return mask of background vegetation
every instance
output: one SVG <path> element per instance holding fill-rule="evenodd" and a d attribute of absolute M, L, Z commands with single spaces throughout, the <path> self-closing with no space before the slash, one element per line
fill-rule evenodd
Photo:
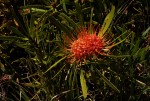
<path fill-rule="evenodd" d="M 150 0 L 75 0 L 4 0 L 0 0 L 0 100 L 3 101 L 83 101 L 81 100 L 90 101 L 105 101 L 109 100 L 114 101 L 146 101 L 150 100 L 150 33 Z M 111 9 L 111 5 L 115 5 L 115 14 L 111 23 L 106 33 L 108 36 L 112 36 L 116 42 L 125 39 L 122 43 L 114 47 L 110 51 L 110 55 L 106 57 L 100 56 L 101 61 L 90 61 L 86 64 L 79 66 L 74 64 L 70 64 L 64 59 L 66 55 L 62 52 L 63 36 L 66 35 L 76 34 L 75 30 L 79 27 L 92 25 L 95 27 L 102 26 L 105 18 Z"/>

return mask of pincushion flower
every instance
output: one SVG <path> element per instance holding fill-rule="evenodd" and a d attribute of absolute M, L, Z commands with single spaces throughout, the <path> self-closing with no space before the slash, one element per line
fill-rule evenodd
<path fill-rule="evenodd" d="M 71 34 L 72 38 L 66 37 L 64 39 L 65 49 L 68 54 L 68 58 L 72 64 L 74 61 L 78 62 L 82 62 L 83 60 L 92 59 L 93 59 L 93 56 L 104 55 L 102 56 L 109 54 L 105 51 L 108 50 L 114 45 L 111 44 L 109 39 L 106 39 L 105 35 L 101 36 L 98 36 L 96 31 L 95 30 L 91 31 L 91 30 L 85 28 L 81 28 L 77 33 L 77 37 L 75 37 L 72 35 Z"/>

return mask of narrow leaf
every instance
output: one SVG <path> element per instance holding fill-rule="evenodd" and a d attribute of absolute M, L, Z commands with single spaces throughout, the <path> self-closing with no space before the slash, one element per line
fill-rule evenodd
<path fill-rule="evenodd" d="M 66 65 L 64 65 L 52 78 L 53 79 L 57 76 L 58 76 L 61 71 L 63 70 Z"/>
<path fill-rule="evenodd" d="M 91 12 L 90 19 L 90 33 L 92 33 L 92 20 L 94 8 L 91 8 Z"/>
<path fill-rule="evenodd" d="M 66 21 L 70 23 L 75 29 L 79 29 L 76 23 L 69 17 L 63 13 L 60 13 L 60 17 L 61 16 L 66 19 Z"/>
<path fill-rule="evenodd" d="M 101 77 L 104 81 L 106 84 L 119 93 L 120 93 L 119 89 L 112 83 L 99 71 L 96 67 L 96 70 Z"/>
<path fill-rule="evenodd" d="M 146 93 L 150 91 L 150 86 L 147 87 L 146 86 L 142 93 L 144 93 L 142 94 Z"/>
<path fill-rule="evenodd" d="M 0 68 L 4 73 L 5 69 L 4 65 L 0 62 Z"/>
<path fill-rule="evenodd" d="M 83 95 L 84 98 L 86 98 L 88 94 L 87 89 L 86 81 L 83 73 L 85 72 L 82 70 L 81 69 L 80 76 L 80 81 Z"/>
<path fill-rule="evenodd" d="M 12 26 L 11 25 L 11 30 L 17 35 L 21 37 L 27 37 L 22 33 L 16 28 Z"/>
<path fill-rule="evenodd" d="M 67 29 L 66 26 L 65 26 L 61 23 L 54 17 L 53 16 L 49 16 L 49 20 L 53 23 L 59 28 L 63 31 L 68 34 L 70 34 L 70 30 Z"/>
<path fill-rule="evenodd" d="M 62 0 L 62 3 L 64 11 L 67 12 L 67 10 L 65 0 Z"/>
<path fill-rule="evenodd" d="M 62 58 L 56 62 L 45 71 L 44 74 L 48 72 L 49 71 L 59 63 L 67 57 L 64 57 Z"/>
<path fill-rule="evenodd" d="M 103 35 L 107 30 L 110 25 L 110 23 L 111 23 L 114 16 L 115 10 L 115 6 L 113 4 L 110 12 L 106 17 L 104 21 L 101 29 L 98 34 L 101 38 Z"/>
<path fill-rule="evenodd" d="M 0 36 L 0 40 L 6 40 L 4 41 L 14 40 L 23 39 L 21 37 L 11 36 Z"/>
<path fill-rule="evenodd" d="M 34 12 L 40 12 L 44 13 L 48 11 L 48 10 L 41 9 L 37 8 L 31 8 L 31 11 Z"/>
<path fill-rule="evenodd" d="M 121 43 L 127 39 L 131 34 L 130 32 L 128 35 L 128 36 L 116 43 L 110 46 L 107 46 L 106 49 L 108 48 L 109 49 Z M 115 39 L 115 40 L 111 41 L 113 42 L 117 39 L 126 33 L 125 31 L 124 34 L 123 34 Z"/>
<path fill-rule="evenodd" d="M 84 25 L 83 13 L 84 13 L 86 12 L 82 12 L 82 8 L 80 4 L 79 3 L 75 3 L 76 14 L 79 20 L 80 25 L 84 26 L 82 25 Z"/>
<path fill-rule="evenodd" d="M 29 98 L 27 94 L 24 90 L 20 88 L 20 100 L 21 98 L 24 99 L 25 101 L 29 101 Z"/>
<path fill-rule="evenodd" d="M 149 27 L 142 33 L 142 37 L 145 37 L 150 31 L 150 27 Z"/>
<path fill-rule="evenodd" d="M 18 11 L 17 12 L 16 7 L 13 7 L 16 9 L 11 9 L 12 11 L 12 13 L 20 28 L 22 33 L 27 36 L 30 36 L 28 34 L 28 30 L 25 25 L 25 23 L 22 17 Z"/>

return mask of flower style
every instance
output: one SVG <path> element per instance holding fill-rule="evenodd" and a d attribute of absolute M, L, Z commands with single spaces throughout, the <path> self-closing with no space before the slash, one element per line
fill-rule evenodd
<path fill-rule="evenodd" d="M 65 39 L 65 41 L 68 41 L 69 45 L 69 47 L 65 50 L 70 53 L 69 58 L 69 59 L 71 63 L 75 61 L 79 62 L 83 62 L 82 61 L 87 59 L 91 59 L 94 57 L 92 56 L 97 56 L 98 54 L 105 55 L 106 55 L 106 52 L 104 50 L 108 49 L 109 41 L 106 41 L 105 36 L 99 37 L 101 36 L 96 35 L 96 31 L 92 31 L 92 32 L 91 34 L 89 29 L 88 31 L 86 28 L 82 28 L 77 34 L 77 38 L 73 37 L 72 41 L 70 38 Z M 109 48 L 110 50 L 110 47 Z"/>

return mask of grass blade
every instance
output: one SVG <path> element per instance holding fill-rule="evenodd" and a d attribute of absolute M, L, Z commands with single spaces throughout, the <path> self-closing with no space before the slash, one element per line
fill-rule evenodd
<path fill-rule="evenodd" d="M 68 21 L 75 29 L 79 29 L 79 28 L 75 22 L 73 20 L 63 13 L 60 13 L 60 16 L 66 19 L 66 21 Z"/>
<path fill-rule="evenodd" d="M 12 26 L 11 25 L 11 30 L 17 35 L 21 37 L 27 37 L 25 35 L 21 33 L 18 29 Z"/>
<path fill-rule="evenodd" d="M 106 31 L 110 25 L 110 23 L 111 23 L 114 16 L 115 10 L 115 6 L 113 4 L 110 12 L 106 17 L 104 21 L 101 29 L 99 33 L 98 34 L 101 38 Z"/>
<path fill-rule="evenodd" d="M 48 72 L 49 71 L 59 63 L 66 58 L 66 56 L 62 58 L 56 62 L 45 71 L 44 74 Z"/>
<path fill-rule="evenodd" d="M 49 20 L 53 23 L 59 28 L 63 31 L 68 34 L 70 34 L 70 30 L 65 27 L 67 26 L 65 26 L 56 19 L 55 17 L 51 16 L 50 15 Z"/>
<path fill-rule="evenodd" d="M 11 36 L 0 36 L 0 40 L 2 40 L 7 41 L 5 40 L 10 41 L 14 40 L 23 39 L 21 37 Z"/>
<path fill-rule="evenodd" d="M 84 76 L 84 72 L 85 71 L 81 70 L 80 75 L 80 81 L 83 95 L 84 99 L 86 98 L 88 94 L 87 89 L 86 81 Z"/>
<path fill-rule="evenodd" d="M 150 27 L 149 27 L 142 33 L 142 37 L 145 37 L 150 31 Z"/>
<path fill-rule="evenodd" d="M 106 84 L 119 93 L 120 93 L 119 89 L 112 83 L 103 75 L 102 74 L 96 67 L 96 70 L 101 77 L 105 82 Z"/>

